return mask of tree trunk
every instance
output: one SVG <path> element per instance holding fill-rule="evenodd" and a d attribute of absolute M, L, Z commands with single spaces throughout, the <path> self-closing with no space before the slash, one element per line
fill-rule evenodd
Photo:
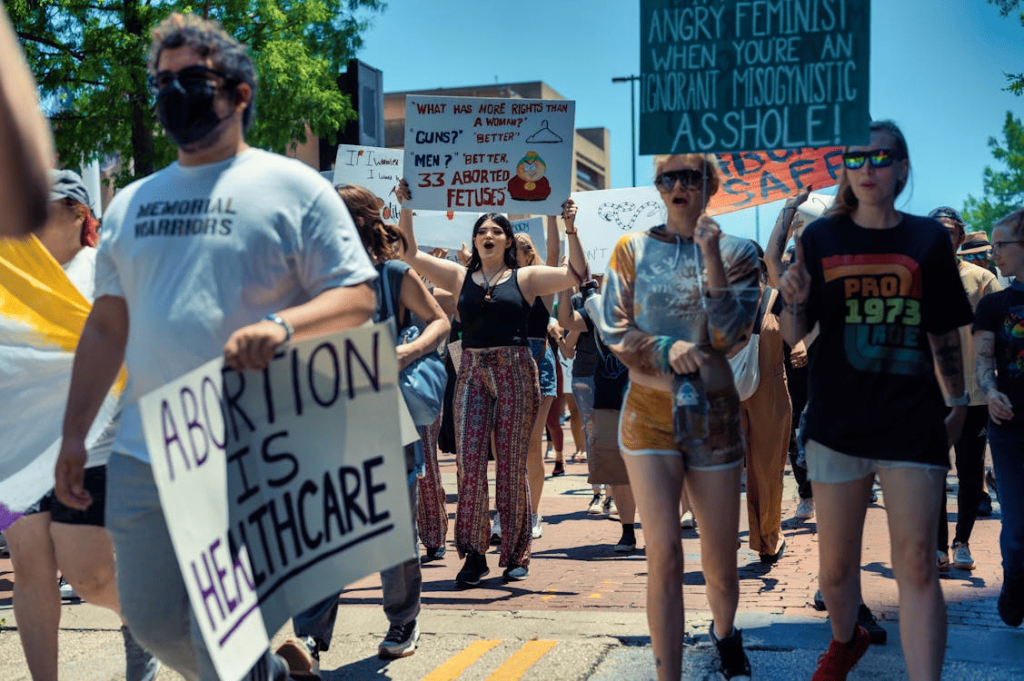
<path fill-rule="evenodd" d="M 148 124 L 149 95 L 146 85 L 146 72 L 141 70 L 132 82 L 133 89 L 128 94 L 132 109 L 131 134 L 133 157 L 133 174 L 135 178 L 145 177 L 154 172 L 153 132 Z M 139 13 L 138 0 L 123 0 L 125 33 L 132 36 L 142 37 L 144 29 Z"/>

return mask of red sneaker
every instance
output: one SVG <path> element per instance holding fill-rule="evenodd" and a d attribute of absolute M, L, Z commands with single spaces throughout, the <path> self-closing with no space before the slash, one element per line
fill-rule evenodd
<path fill-rule="evenodd" d="M 835 640 L 831 641 L 828 651 L 819 657 L 817 669 L 812 677 L 812 681 L 845 681 L 849 673 L 868 649 L 870 645 L 870 635 L 862 626 L 858 625 L 855 630 L 853 642 L 849 644 Z"/>

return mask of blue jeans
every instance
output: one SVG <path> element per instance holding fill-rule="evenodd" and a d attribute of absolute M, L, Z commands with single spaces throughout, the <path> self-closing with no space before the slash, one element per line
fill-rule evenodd
<path fill-rule="evenodd" d="M 383 608 L 390 624 L 406 625 L 416 619 L 420 611 L 420 600 L 422 585 L 421 565 L 418 556 L 380 572 L 382 582 Z M 332 641 L 338 608 L 339 592 L 292 617 L 294 634 L 301 637 L 310 636 L 317 640 L 321 650 L 328 650 Z M 414 457 L 422 458 L 422 448 L 416 453 L 412 444 L 405 448 L 407 470 L 409 474 L 409 501 L 413 521 L 412 532 L 417 537 L 416 518 L 418 503 L 418 483 L 414 472 L 417 465 Z"/>
<path fill-rule="evenodd" d="M 1024 429 L 1002 427 L 989 421 L 988 436 L 996 479 L 1001 510 L 1001 522 L 1000 545 L 1004 575 L 1006 579 L 1015 578 L 1024 578 Z"/>
<path fill-rule="evenodd" d="M 583 424 L 588 456 L 588 461 L 591 452 L 595 435 L 594 409 L 595 393 L 595 381 L 593 377 L 574 377 L 570 379 L 573 398 L 580 412 Z"/>
<path fill-rule="evenodd" d="M 192 609 L 171 541 L 150 465 L 133 457 L 115 453 L 110 458 L 107 468 L 107 493 L 106 526 L 113 541 L 117 562 L 117 582 L 122 614 L 135 638 L 165 664 L 189 681 L 215 681 L 219 678 L 214 668 Z M 246 677 L 247 681 L 287 680 L 287 669 L 282 660 L 268 651 Z"/>

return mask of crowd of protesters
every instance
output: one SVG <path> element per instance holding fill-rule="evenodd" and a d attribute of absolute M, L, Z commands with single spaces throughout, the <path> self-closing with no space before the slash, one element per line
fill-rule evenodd
<path fill-rule="evenodd" d="M 10 99 L 25 83 L 0 78 L 3 109 L 0 137 L 22 140 L 15 160 L 4 146 L 0 188 L 14 162 L 24 169 L 11 234 L 35 230 L 49 257 L 92 305 L 74 357 L 53 488 L 5 533 L 17 575 L 14 602 L 29 671 L 35 681 L 57 679 L 58 570 L 83 597 L 122 616 L 129 681 L 153 680 L 161 662 L 190 680 L 218 678 L 176 562 L 142 430 L 139 397 L 218 355 L 236 372 L 264 370 L 282 344 L 375 321 L 419 326 L 419 336 L 394 348 L 400 369 L 444 346 L 450 381 L 443 411 L 403 452 L 413 528 L 426 552 L 380 573 L 389 628 L 377 652 L 386 659 L 411 655 L 419 639 L 421 563 L 445 559 L 449 517 L 437 459 L 439 448 L 456 455 L 458 474 L 454 545 L 462 563 L 455 586 L 474 589 L 489 573 L 486 554 L 495 537 L 504 583 L 529 580 L 533 541 L 541 539 L 545 429 L 556 451 L 552 477 L 566 474 L 560 424 L 569 394 L 580 421 L 576 450 L 585 454 L 594 497 L 588 509 L 620 516 L 619 555 L 636 550 L 639 514 L 647 560 L 647 615 L 659 681 L 680 678 L 684 644 L 682 522 L 699 527 L 702 563 L 721 678 L 742 681 L 754 676 L 736 621 L 739 591 L 736 551 L 744 485 L 751 547 L 769 567 L 786 558 L 782 521 L 783 475 L 788 458 L 798 484 L 797 518 L 818 520 L 821 603 L 828 608 L 833 639 L 812 673 L 815 681 L 843 679 L 883 632 L 862 602 L 859 580 L 863 523 L 877 477 L 885 496 L 899 598 L 901 643 L 910 679 L 940 679 L 947 622 L 938 571 L 976 567 L 969 545 L 975 520 L 985 509 L 985 450 L 989 444 L 1002 509 L 1000 618 L 1013 627 L 1024 621 L 1024 435 L 1024 314 L 1024 208 L 995 223 L 991 245 L 952 208 L 941 207 L 922 219 L 894 207 L 912 172 L 907 141 L 894 122 L 872 122 L 869 144 L 846 148 L 835 200 L 804 192 L 785 203 L 765 253 L 753 242 L 724 234 L 705 209 L 723 181 L 713 155 L 657 156 L 654 179 L 666 211 L 665 224 L 620 238 L 601 281 L 591 276 L 572 199 L 547 221 L 547 264 L 502 214 L 485 213 L 474 223 L 464 263 L 418 249 L 412 210 L 403 207 L 398 226 L 382 221 L 377 197 L 361 186 L 333 186 L 300 162 L 248 147 L 244 133 L 253 120 L 257 77 L 246 49 L 211 21 L 174 13 L 154 30 L 148 68 L 161 124 L 178 149 L 178 161 L 116 194 L 99 231 L 81 178 L 69 171 L 51 171 L 49 184 L 35 172 L 50 143 L 44 131 Z M 200 201 L 230 195 L 238 228 L 211 240 L 168 240 L 156 249 L 132 227 L 140 205 L 153 201 Z M 329 648 L 338 608 L 337 593 L 293 616 L 295 639 L 261 657 L 246 679 L 276 681 L 318 674 L 319 653 Z M 100 445 L 87 438 L 123 367 L 129 376 L 124 398 Z M 951 544 L 944 502 L 952 446 L 959 480 L 958 517 Z M 493 518 L 487 484 L 490 459 L 497 476 Z M 0 25 L 0 56 L 15 47 Z M 48 206 L 35 201 L 39 184 L 50 186 Z M 406 203 L 413 192 L 403 180 L 395 194 Z M 568 249 L 560 263 L 559 218 Z M 985 267 L 990 253 L 1000 277 Z"/>

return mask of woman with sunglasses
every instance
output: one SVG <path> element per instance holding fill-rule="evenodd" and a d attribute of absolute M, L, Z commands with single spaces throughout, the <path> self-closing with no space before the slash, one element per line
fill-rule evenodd
<path fill-rule="evenodd" d="M 885 496 L 895 575 L 899 591 L 901 640 L 909 678 L 916 681 L 940 679 L 946 636 L 945 608 L 936 570 L 936 527 L 949 462 L 948 449 L 958 436 L 969 401 L 963 374 L 959 329 L 974 317 L 958 274 L 948 233 L 937 221 L 897 212 L 894 201 L 907 183 L 910 167 L 906 138 L 893 122 L 872 122 L 869 145 L 847 148 L 835 204 L 825 217 L 809 225 L 799 239 L 796 260 L 783 277 L 782 292 L 786 303 L 781 320 L 787 340 L 793 345 L 818 323 L 821 332 L 810 354 L 806 457 L 815 497 L 819 541 L 820 587 L 829 611 L 833 640 L 820 659 L 812 681 L 843 679 L 869 647 L 869 633 L 857 623 L 862 530 L 873 478 L 877 473 Z M 936 376 L 936 364 L 953 410 L 949 412 Z"/>
<path fill-rule="evenodd" d="M 569 288 L 589 271 L 574 221 L 576 210 L 571 200 L 563 204 L 570 264 L 563 267 L 535 266 L 519 268 L 517 246 L 510 222 L 504 215 L 493 213 L 482 214 L 473 227 L 470 261 L 464 266 L 417 250 L 412 211 L 403 207 L 399 224 L 408 246 L 401 257 L 436 286 L 457 294 L 459 315 L 462 325 L 462 350 L 453 404 L 457 443 L 458 501 L 455 534 L 457 550 L 465 562 L 456 579 L 457 588 L 475 588 L 489 572 L 485 555 L 489 547 L 487 454 L 493 433 L 496 472 L 496 506 L 502 522 L 500 562 L 505 583 L 527 579 L 532 539 L 530 489 L 526 474 L 530 433 L 538 414 L 540 395 L 537 367 L 528 343 L 528 318 L 535 299 Z M 402 179 L 395 196 L 403 202 L 411 198 L 410 186 Z"/>
<path fill-rule="evenodd" d="M 1003 582 L 997 605 L 999 615 L 1006 625 L 1017 627 L 1024 621 L 1024 406 L 1024 374 L 1019 367 L 1024 345 L 1018 330 L 1024 321 L 1021 311 L 1024 306 L 1024 209 L 1019 208 L 995 223 L 992 235 L 993 256 L 1002 276 L 1014 277 L 1008 288 L 985 297 L 979 302 L 973 332 L 974 343 L 977 350 L 977 379 L 987 396 L 990 421 L 988 433 L 1001 507 L 1000 549 L 1002 558 Z"/>
<path fill-rule="evenodd" d="M 723 679 L 750 679 L 750 665 L 743 650 L 741 632 L 733 627 L 739 592 L 736 553 L 740 505 L 740 473 L 745 451 L 740 428 L 740 404 L 726 353 L 750 335 L 758 300 L 760 271 L 757 251 L 751 241 L 723 235 L 715 222 L 704 213 L 707 201 L 722 185 L 716 160 L 712 156 L 689 154 L 655 158 L 656 183 L 668 213 L 665 225 L 621 237 L 613 251 L 606 274 L 601 314 L 593 318 L 605 342 L 628 369 L 630 384 L 621 409 L 619 432 L 621 450 L 643 524 L 648 568 L 647 614 L 659 681 L 680 679 L 684 632 L 682 589 L 684 558 L 679 537 L 679 509 L 684 486 L 700 526 L 702 566 L 713 620 L 709 633 L 719 652 Z M 693 412 L 704 411 L 708 416 L 706 439 L 678 446 L 673 421 L 673 376 L 685 375 L 707 395 Z"/>

